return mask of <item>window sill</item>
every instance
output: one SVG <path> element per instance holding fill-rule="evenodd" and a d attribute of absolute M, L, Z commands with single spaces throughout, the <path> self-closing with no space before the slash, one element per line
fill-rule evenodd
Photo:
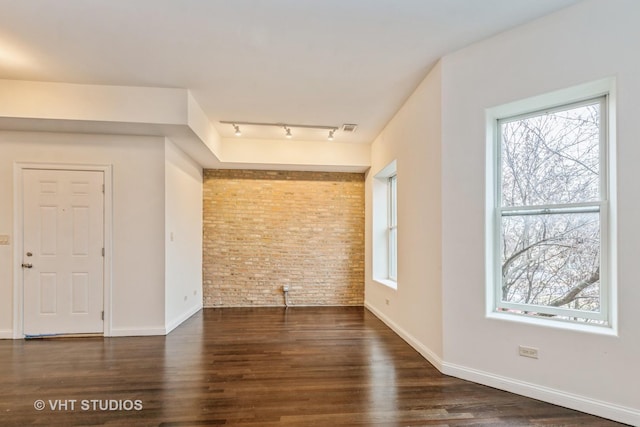
<path fill-rule="evenodd" d="M 579 323 L 575 323 L 568 321 L 546 319 L 511 313 L 507 313 L 489 312 L 486 317 L 491 319 L 521 323 L 531 325 L 581 332 L 590 333 L 601 335 L 617 337 L 618 336 L 617 329 L 609 326 L 583 324 Z"/>
<path fill-rule="evenodd" d="M 384 286 L 391 288 L 394 290 L 397 290 L 397 282 L 389 279 L 373 279 L 373 281 Z"/>

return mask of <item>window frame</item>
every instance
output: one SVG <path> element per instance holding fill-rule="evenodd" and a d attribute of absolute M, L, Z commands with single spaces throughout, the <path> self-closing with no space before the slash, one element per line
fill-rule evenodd
<path fill-rule="evenodd" d="M 390 238 L 391 234 L 390 229 L 391 220 L 390 189 L 390 178 L 397 176 L 397 160 L 393 160 L 380 169 L 373 177 L 372 183 L 372 214 L 371 237 L 372 252 L 371 255 L 371 271 L 373 281 L 396 291 L 398 286 L 397 277 L 397 240 L 395 245 L 396 253 L 396 266 L 395 275 L 390 273 L 392 266 L 390 264 L 391 253 Z M 395 201 L 397 210 L 397 185 L 396 183 L 396 197 Z M 395 220 L 397 220 L 397 211 Z M 395 228 L 397 231 L 397 222 Z"/>
<path fill-rule="evenodd" d="M 526 110 L 517 114 L 504 114 L 492 118 L 494 134 L 493 141 L 493 202 L 492 237 L 493 241 L 491 291 L 493 298 L 490 309 L 494 313 L 525 316 L 529 318 L 583 323 L 587 320 L 602 322 L 604 326 L 611 327 L 612 323 L 611 300 L 612 296 L 611 271 L 611 256 L 610 243 L 613 231 L 610 226 L 611 180 L 610 158 L 611 154 L 610 129 L 611 113 L 609 92 L 605 92 L 575 100 L 554 103 L 551 107 Z M 562 214 L 578 214 L 587 212 L 599 213 L 600 241 L 600 258 L 599 299 L 600 311 L 596 312 L 520 303 L 513 303 L 502 301 L 502 219 L 507 216 Z M 600 192 L 597 201 L 574 203 L 530 205 L 526 206 L 502 206 L 502 187 L 503 169 L 502 156 L 503 140 L 502 125 L 508 123 L 555 112 L 570 110 L 581 106 L 599 104 L 600 108 L 599 166 Z M 581 319 L 582 322 L 569 319 L 537 316 L 526 312 L 530 312 Z"/>
<path fill-rule="evenodd" d="M 388 258 L 388 279 L 394 282 L 397 282 L 397 230 L 398 226 L 397 219 L 397 174 L 395 173 L 387 178 L 387 199 L 388 213 L 387 236 Z"/>

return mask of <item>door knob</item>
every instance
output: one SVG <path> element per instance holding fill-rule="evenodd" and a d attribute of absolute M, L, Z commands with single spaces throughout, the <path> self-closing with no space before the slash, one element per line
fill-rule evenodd
<path fill-rule="evenodd" d="M 29 268 L 29 269 L 33 267 L 33 265 L 29 263 L 23 263 L 22 266 L 22 268 Z"/>

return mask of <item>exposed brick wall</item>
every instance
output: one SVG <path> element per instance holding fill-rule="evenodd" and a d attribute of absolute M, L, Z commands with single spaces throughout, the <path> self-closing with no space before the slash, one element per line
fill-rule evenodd
<path fill-rule="evenodd" d="M 204 306 L 271 306 L 284 304 L 282 285 L 289 285 L 289 300 L 292 305 L 362 305 L 364 297 L 364 175 L 355 173 L 296 172 L 244 170 L 205 170 L 203 192 L 203 260 Z"/>

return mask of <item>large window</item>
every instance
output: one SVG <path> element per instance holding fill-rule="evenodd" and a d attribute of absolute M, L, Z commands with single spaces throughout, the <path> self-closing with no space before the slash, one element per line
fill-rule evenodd
<path fill-rule="evenodd" d="M 594 99 L 521 115 L 503 118 L 497 120 L 497 167 L 495 203 L 494 292 L 495 310 L 532 316 L 607 325 L 609 321 L 608 304 L 609 292 L 608 273 L 609 265 L 608 198 L 609 186 L 607 160 L 607 97 L 603 96 Z"/>
<path fill-rule="evenodd" d="M 394 174 L 387 179 L 388 193 L 388 207 L 389 211 L 388 218 L 388 249 L 389 257 L 388 275 L 390 280 L 397 281 L 397 176 Z"/>
<path fill-rule="evenodd" d="M 398 225 L 397 206 L 397 172 L 396 161 L 394 160 L 383 168 L 373 177 L 373 196 L 372 205 L 373 209 L 372 228 L 372 273 L 374 281 L 397 290 L 397 275 L 398 271 L 397 262 Z"/>

